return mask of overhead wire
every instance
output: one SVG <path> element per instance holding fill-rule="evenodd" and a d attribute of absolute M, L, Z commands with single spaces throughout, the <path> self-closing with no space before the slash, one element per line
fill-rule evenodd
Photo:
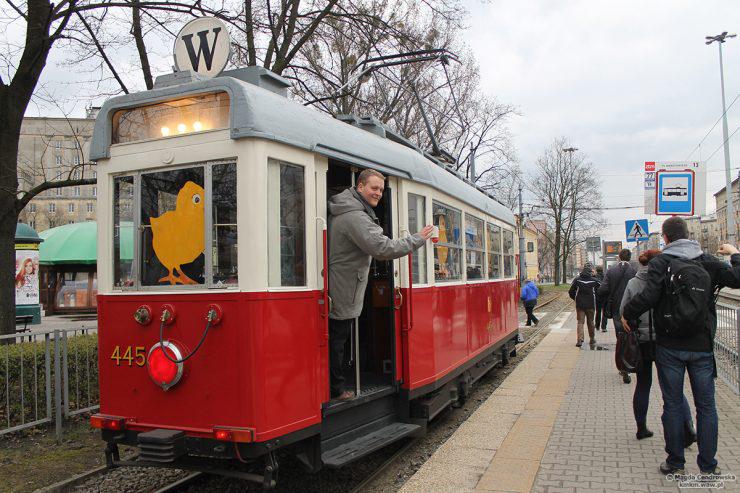
<path fill-rule="evenodd" d="M 740 93 L 739 92 L 730 104 L 715 122 L 713 125 L 705 135 L 695 147 L 689 154 L 685 160 L 689 160 L 692 155 L 699 149 L 701 145 L 704 141 L 709 135 L 719 122 L 727 113 L 734 104 L 740 97 Z"/>

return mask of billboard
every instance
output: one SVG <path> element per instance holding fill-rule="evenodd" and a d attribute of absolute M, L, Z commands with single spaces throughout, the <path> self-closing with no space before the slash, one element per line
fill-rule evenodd
<path fill-rule="evenodd" d="M 622 249 L 622 241 L 606 241 L 603 243 L 604 249 L 604 257 L 616 257 Z"/>
<path fill-rule="evenodd" d="M 39 304 L 40 300 L 39 291 L 39 251 L 31 249 L 15 250 L 16 257 L 15 280 L 15 295 L 16 305 L 32 305 Z"/>

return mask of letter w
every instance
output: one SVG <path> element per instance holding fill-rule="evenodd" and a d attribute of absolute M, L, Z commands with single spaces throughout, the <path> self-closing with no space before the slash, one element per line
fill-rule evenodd
<path fill-rule="evenodd" d="M 205 59 L 206 69 L 210 71 L 217 41 L 221 28 L 220 27 L 212 29 L 215 34 L 213 45 L 211 48 L 208 44 L 207 37 L 208 31 L 201 31 L 197 33 L 200 41 L 197 54 L 196 55 L 192 40 L 193 34 L 184 35 L 182 39 L 185 43 L 187 51 L 193 70 L 197 72 L 200 64 L 201 54 Z"/>

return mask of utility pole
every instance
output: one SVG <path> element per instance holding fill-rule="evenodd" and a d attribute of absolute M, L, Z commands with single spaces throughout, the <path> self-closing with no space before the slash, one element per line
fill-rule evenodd
<path fill-rule="evenodd" d="M 525 240 L 523 208 L 522 194 L 523 186 L 520 180 L 518 190 L 519 212 L 519 263 L 520 275 L 522 280 L 527 277 L 526 252 Z"/>
<path fill-rule="evenodd" d="M 734 212 L 734 196 L 733 192 L 729 148 L 729 142 L 726 109 L 724 79 L 723 69 L 722 46 L 726 39 L 735 37 L 737 35 L 724 32 L 715 36 L 706 36 L 706 44 L 709 45 L 714 42 L 718 42 L 719 51 L 720 73 L 721 84 L 723 132 L 725 169 L 726 181 L 726 191 L 725 195 L 726 199 L 727 227 L 727 241 L 734 246 L 736 243 L 736 232 Z"/>

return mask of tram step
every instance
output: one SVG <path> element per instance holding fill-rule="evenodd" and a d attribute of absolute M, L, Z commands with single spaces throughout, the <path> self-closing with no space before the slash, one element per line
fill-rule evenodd
<path fill-rule="evenodd" d="M 149 432 L 138 434 L 138 445 L 140 449 L 139 460 L 143 461 L 164 462 L 172 462 L 186 453 L 185 432 L 174 430 L 156 429 Z"/>
<path fill-rule="evenodd" d="M 327 451 L 322 454 L 322 462 L 326 467 L 335 468 L 341 467 L 353 461 L 365 456 L 415 432 L 420 429 L 419 425 L 404 423 L 393 423 L 376 431 L 358 438 L 354 440 Z"/>

